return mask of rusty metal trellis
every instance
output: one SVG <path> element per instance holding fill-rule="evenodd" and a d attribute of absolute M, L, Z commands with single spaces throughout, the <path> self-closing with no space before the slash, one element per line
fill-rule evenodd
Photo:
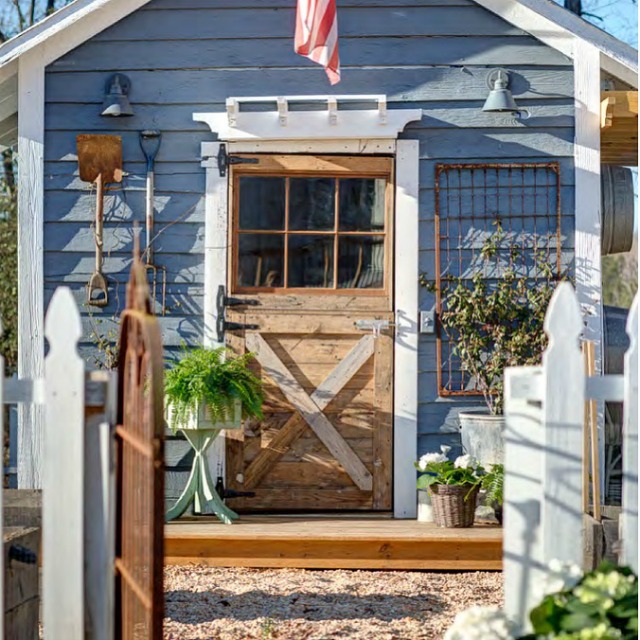
<path fill-rule="evenodd" d="M 481 269 L 487 280 L 496 280 L 499 268 L 488 269 L 481 256 L 481 246 L 498 221 L 506 236 L 500 250 L 509 255 L 514 247 L 525 259 L 526 276 L 534 283 L 542 277 L 541 262 L 548 264 L 556 277 L 562 273 L 562 237 L 560 167 L 558 162 L 539 163 L 505 163 L 437 164 L 435 174 L 435 245 L 436 307 L 438 318 L 443 310 L 442 292 L 447 283 L 458 279 L 469 280 Z M 477 393 L 473 381 L 462 369 L 454 350 L 454 341 L 449 338 L 438 322 L 437 333 L 437 382 L 440 396 L 473 395 Z"/>
<path fill-rule="evenodd" d="M 164 611 L 163 576 L 164 478 L 163 363 L 161 333 L 157 320 L 152 313 L 145 271 L 137 247 L 127 289 L 127 306 L 121 318 L 118 388 L 119 392 L 118 423 L 116 430 L 117 466 L 116 561 L 116 616 L 115 637 L 124 640 L 161 640 Z"/>

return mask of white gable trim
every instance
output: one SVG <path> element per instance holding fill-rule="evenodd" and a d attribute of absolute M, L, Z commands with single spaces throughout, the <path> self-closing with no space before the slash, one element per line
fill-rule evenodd
<path fill-rule="evenodd" d="M 550 0 L 474 0 L 480 5 L 494 13 L 513 25 L 529 33 L 536 38 L 574 60 L 577 58 L 577 49 L 575 45 L 580 42 L 589 43 L 600 52 L 600 63 L 601 68 L 634 87 L 638 88 L 638 51 Z"/>
<path fill-rule="evenodd" d="M 60 57 L 149 2 L 151 0 L 77 0 L 60 9 L 50 16 L 10 40 L 0 48 L 0 68 L 35 48 L 43 45 L 42 58 L 45 66 Z"/>

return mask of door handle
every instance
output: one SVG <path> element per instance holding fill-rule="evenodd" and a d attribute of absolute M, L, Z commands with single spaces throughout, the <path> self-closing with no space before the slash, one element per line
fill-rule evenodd
<path fill-rule="evenodd" d="M 354 322 L 356 328 L 363 331 L 372 331 L 374 337 L 377 337 L 384 331 L 396 325 L 388 320 L 374 319 L 361 319 Z"/>

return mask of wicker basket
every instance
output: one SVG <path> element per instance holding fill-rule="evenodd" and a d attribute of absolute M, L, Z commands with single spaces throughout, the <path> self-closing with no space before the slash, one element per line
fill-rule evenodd
<path fill-rule="evenodd" d="M 462 485 L 447 485 L 435 484 L 430 487 L 431 498 L 435 523 L 440 527 L 457 528 L 464 528 L 473 526 L 478 494 L 480 486 Z"/>

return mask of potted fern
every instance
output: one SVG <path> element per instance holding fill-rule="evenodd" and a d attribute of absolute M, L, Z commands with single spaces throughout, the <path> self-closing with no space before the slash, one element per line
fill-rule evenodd
<path fill-rule="evenodd" d="M 185 351 L 183 356 L 165 375 L 165 401 L 168 425 L 175 432 L 179 430 L 218 429 L 236 429 L 241 427 L 242 418 L 262 418 L 262 408 L 263 398 L 261 382 L 247 366 L 253 357 L 250 353 L 238 356 L 223 347 L 211 349 L 201 347 Z"/>
<path fill-rule="evenodd" d="M 494 509 L 495 516 L 499 524 L 502 525 L 504 494 L 504 464 L 493 464 L 482 478 L 481 487 L 486 493 L 485 498 L 485 503 Z"/>

